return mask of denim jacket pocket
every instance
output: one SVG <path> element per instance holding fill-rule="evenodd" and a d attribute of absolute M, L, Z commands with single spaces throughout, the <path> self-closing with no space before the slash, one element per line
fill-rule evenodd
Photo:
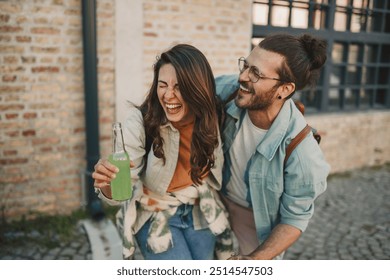
<path fill-rule="evenodd" d="M 257 209 L 259 218 L 264 223 L 268 225 L 272 228 L 274 224 L 278 219 L 280 204 L 280 199 L 283 194 L 283 184 L 274 178 L 269 176 L 255 176 L 254 177 L 252 173 L 251 184 L 252 190 L 251 190 L 253 207 Z M 257 204 L 259 204 L 255 207 L 255 200 Z"/>
<path fill-rule="evenodd" d="M 266 185 L 266 196 L 269 212 L 269 214 L 275 218 L 275 220 L 278 214 L 280 205 L 280 199 L 283 194 L 284 188 L 283 181 L 280 181 L 274 178 L 267 178 Z"/>

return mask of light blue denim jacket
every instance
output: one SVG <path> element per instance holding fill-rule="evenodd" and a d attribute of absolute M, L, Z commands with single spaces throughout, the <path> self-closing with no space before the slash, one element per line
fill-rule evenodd
<path fill-rule="evenodd" d="M 247 165 L 245 173 L 244 180 L 249 188 L 249 194 L 248 201 L 252 206 L 254 214 L 257 233 L 260 242 L 264 241 L 270 234 L 273 228 L 280 223 L 293 226 L 304 232 L 314 211 L 314 200 L 326 190 L 328 176 L 330 169 L 318 144 L 311 133 L 294 149 L 285 166 L 284 165 L 285 151 L 287 146 L 291 141 L 306 125 L 306 120 L 291 100 L 287 100 L 262 141 L 258 145 Z M 222 193 L 230 177 L 230 167 L 231 161 L 228 152 L 240 127 L 245 111 L 237 107 L 233 100 L 226 105 L 226 118 L 222 133 L 223 149 L 225 157 L 225 163 L 223 171 L 223 180 Z M 216 77 L 217 94 L 225 101 L 239 87 L 237 75 Z"/>

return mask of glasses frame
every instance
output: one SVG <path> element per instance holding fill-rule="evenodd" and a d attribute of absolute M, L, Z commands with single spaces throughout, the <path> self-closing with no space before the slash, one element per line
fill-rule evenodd
<path fill-rule="evenodd" d="M 254 66 L 249 66 L 245 67 L 245 64 L 247 64 L 246 60 L 244 57 L 240 57 L 238 60 L 238 65 L 240 73 L 240 74 L 249 69 L 248 77 L 252 83 L 257 83 L 260 79 L 263 80 L 275 80 L 283 83 L 286 82 L 280 79 L 264 76 L 262 76 L 256 73 L 254 73 Z"/>

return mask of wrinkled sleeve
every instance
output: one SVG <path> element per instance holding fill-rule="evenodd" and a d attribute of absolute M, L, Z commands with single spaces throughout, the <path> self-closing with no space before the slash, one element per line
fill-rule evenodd
<path fill-rule="evenodd" d="M 131 160 L 135 166 L 131 168 L 131 173 L 133 182 L 133 186 L 138 179 L 139 181 L 139 176 L 142 170 L 144 165 L 145 145 L 146 140 L 144 124 L 143 123 L 143 119 L 141 111 L 136 108 L 132 108 L 129 113 L 124 125 L 124 138 L 125 148 L 129 155 Z"/>
<path fill-rule="evenodd" d="M 293 152 L 285 169 L 284 188 L 281 201 L 280 210 L 282 224 L 288 224 L 297 228 L 303 232 L 307 227 L 310 220 L 314 213 L 314 201 L 327 189 L 327 177 L 330 170 L 330 166 L 325 160 L 323 155 L 318 145 L 310 134 Z"/>

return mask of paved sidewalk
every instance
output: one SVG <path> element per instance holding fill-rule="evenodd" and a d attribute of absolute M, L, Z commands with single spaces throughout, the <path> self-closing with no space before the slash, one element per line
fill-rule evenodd
<path fill-rule="evenodd" d="M 331 176 L 328 182 L 328 190 L 317 200 L 315 212 L 307 230 L 285 255 L 285 259 L 301 259 L 305 260 L 316 259 L 348 260 L 357 259 L 363 260 L 374 259 L 390 260 L 390 163 L 381 167 L 358 170 L 346 174 Z M 36 260 L 57 259 L 64 260 L 75 259 L 79 260 L 86 259 L 92 259 L 92 253 L 87 234 L 82 226 L 78 224 L 75 228 L 75 237 L 73 241 L 66 243 L 60 243 L 54 248 L 43 248 L 33 244 L 24 245 L 23 247 L 11 248 L 0 246 L 0 260 Z"/>
<path fill-rule="evenodd" d="M 380 168 L 357 170 L 348 174 L 331 177 L 328 182 L 328 189 L 317 201 L 314 215 L 307 229 L 298 241 L 290 249 L 284 258 L 288 259 L 315 259 L 322 260 L 327 259 L 336 260 L 340 259 L 345 260 L 390 259 L 390 163 Z"/>

